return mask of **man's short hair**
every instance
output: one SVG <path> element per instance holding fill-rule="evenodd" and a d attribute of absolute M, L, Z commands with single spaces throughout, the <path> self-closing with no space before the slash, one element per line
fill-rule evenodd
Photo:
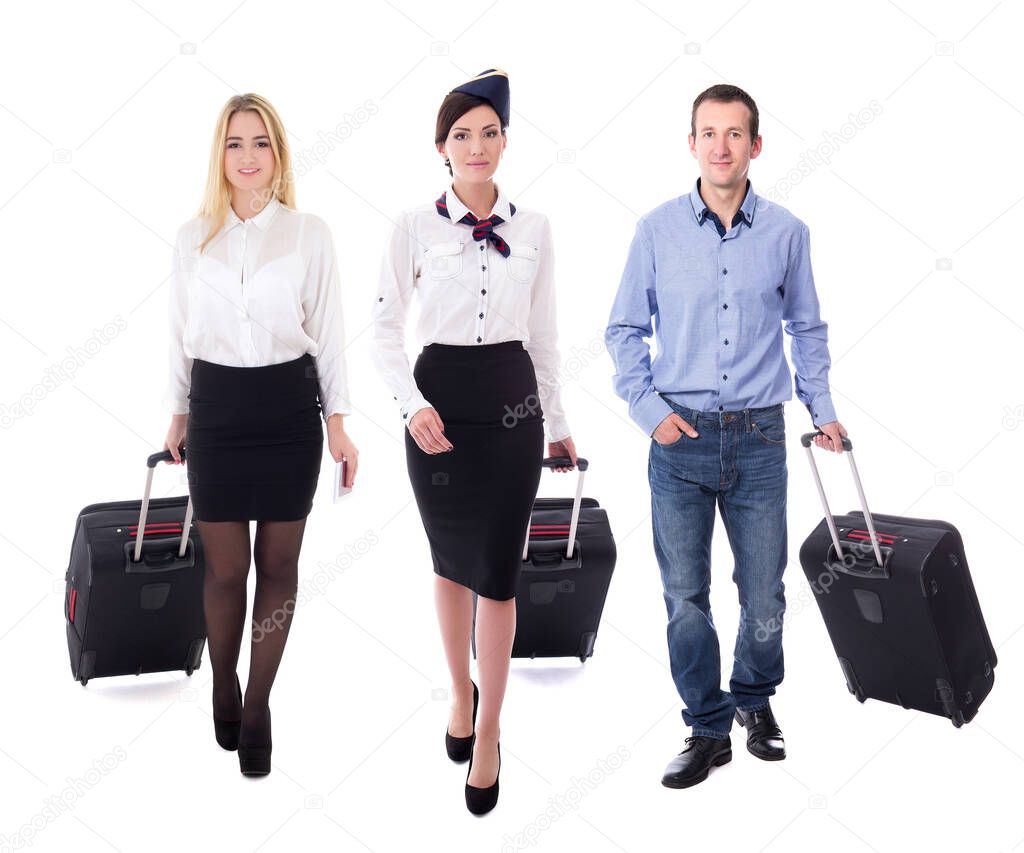
<path fill-rule="evenodd" d="M 758 135 L 759 125 L 759 113 L 755 102 L 747 92 L 736 86 L 724 84 L 719 84 L 710 87 L 698 95 L 693 104 L 691 116 L 691 133 L 696 139 L 696 115 L 699 105 L 705 101 L 730 102 L 739 101 L 746 105 L 750 111 L 750 128 L 751 144 L 755 141 Z"/>

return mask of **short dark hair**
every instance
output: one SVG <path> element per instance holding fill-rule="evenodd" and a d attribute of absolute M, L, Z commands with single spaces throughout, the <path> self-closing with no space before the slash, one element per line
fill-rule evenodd
<path fill-rule="evenodd" d="M 452 128 L 458 119 L 474 108 L 481 105 L 493 106 L 487 99 L 474 95 L 461 92 L 451 92 L 444 98 L 438 112 L 435 131 L 435 144 L 441 144 L 445 142 Z M 500 130 L 504 134 L 507 128 L 504 124 Z M 446 162 L 450 174 L 453 174 L 450 165 Z"/>
<path fill-rule="evenodd" d="M 706 101 L 714 101 L 726 103 L 738 101 L 746 105 L 750 111 L 750 128 L 751 144 L 755 141 L 758 135 L 759 125 L 759 113 L 755 102 L 751 96 L 741 88 L 732 85 L 718 84 L 710 87 L 698 95 L 693 104 L 691 115 L 691 134 L 696 138 L 696 115 L 699 105 Z"/>

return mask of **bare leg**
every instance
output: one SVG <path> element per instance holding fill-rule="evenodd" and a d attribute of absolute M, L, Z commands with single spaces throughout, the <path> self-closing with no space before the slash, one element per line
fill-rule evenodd
<path fill-rule="evenodd" d="M 485 788 L 493 785 L 498 773 L 498 760 L 499 720 L 509 672 L 511 651 L 515 635 L 516 619 L 516 599 L 500 601 L 478 596 L 477 604 L 476 640 L 480 695 L 472 768 L 468 781 L 471 786 Z"/>
<path fill-rule="evenodd" d="M 295 606 L 297 587 L 297 566 L 306 520 L 294 521 L 258 521 L 254 547 L 257 580 L 254 604 L 250 672 L 245 698 L 240 741 L 243 745 L 264 743 L 270 727 L 269 697 L 283 653 Z"/>
<path fill-rule="evenodd" d="M 226 720 L 239 720 L 242 715 L 242 707 L 238 699 L 235 681 L 241 642 L 245 626 L 247 579 L 251 557 L 248 522 L 239 521 L 213 522 L 197 521 L 205 559 L 203 598 L 210 661 L 213 675 L 213 710 L 217 717 Z"/>
<path fill-rule="evenodd" d="M 470 669 L 470 643 L 472 627 L 472 591 L 468 588 L 435 573 L 435 606 L 451 679 L 453 701 L 448 730 L 451 735 L 457 737 L 469 737 L 473 732 L 472 714 L 473 698 Z"/>

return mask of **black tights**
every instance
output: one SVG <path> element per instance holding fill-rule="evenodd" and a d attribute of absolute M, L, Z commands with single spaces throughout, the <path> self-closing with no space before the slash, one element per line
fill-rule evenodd
<path fill-rule="evenodd" d="M 250 549 L 249 524 L 243 521 L 197 522 L 205 556 L 204 603 L 210 657 L 214 683 L 214 711 L 218 717 L 227 720 L 242 718 L 242 743 L 260 743 L 269 731 L 269 697 L 283 653 L 293 614 L 297 589 L 297 565 L 306 521 L 302 519 L 295 521 L 258 521 L 254 546 Z M 250 669 L 242 709 L 238 704 L 235 679 L 246 614 L 247 581 L 251 556 L 255 556 L 256 584 L 253 615 Z"/>

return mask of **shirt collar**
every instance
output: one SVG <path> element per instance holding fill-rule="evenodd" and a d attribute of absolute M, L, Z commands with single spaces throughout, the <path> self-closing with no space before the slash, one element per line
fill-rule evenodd
<path fill-rule="evenodd" d="M 702 225 L 710 211 L 700 194 L 701 179 L 697 178 L 694 186 L 689 195 L 690 202 L 698 225 Z M 749 228 L 752 224 L 753 218 L 756 207 L 756 195 L 748 178 L 745 197 L 738 211 L 743 217 Z"/>
<path fill-rule="evenodd" d="M 446 204 L 452 223 L 458 223 L 469 211 L 456 194 L 451 184 L 446 190 Z M 498 192 L 498 197 L 489 215 L 496 215 L 506 222 L 512 218 L 509 200 L 502 191 L 500 186 L 496 185 Z"/>
<path fill-rule="evenodd" d="M 275 195 L 270 200 L 259 213 L 247 220 L 243 220 L 239 218 L 229 203 L 226 225 L 227 228 L 231 228 L 246 221 L 250 221 L 261 230 L 265 230 L 273 218 L 281 204 Z"/>

